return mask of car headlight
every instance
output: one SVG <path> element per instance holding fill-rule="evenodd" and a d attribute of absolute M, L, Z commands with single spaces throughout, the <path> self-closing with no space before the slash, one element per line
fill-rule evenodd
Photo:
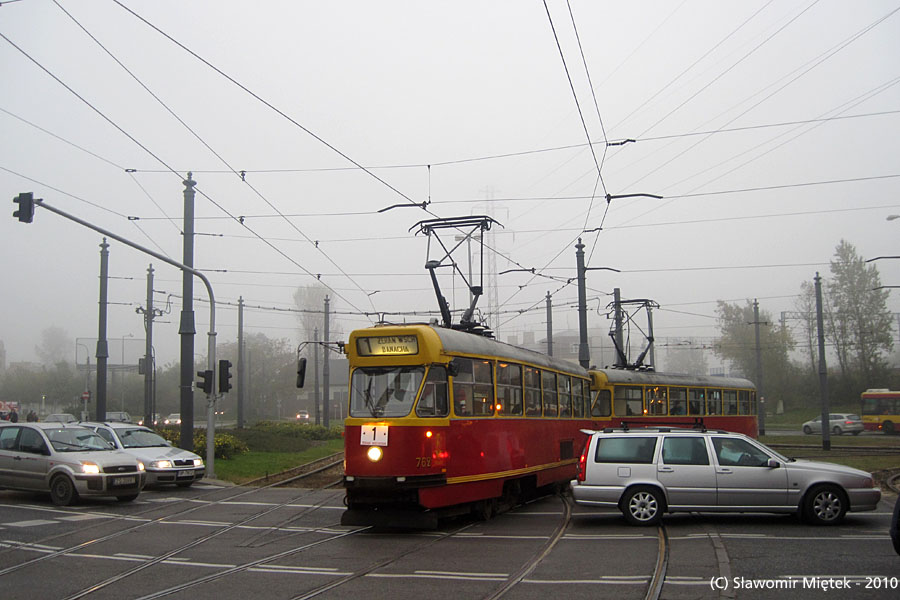
<path fill-rule="evenodd" d="M 198 458 L 193 460 L 193 463 L 195 467 L 202 467 L 204 464 L 202 459 Z"/>
<path fill-rule="evenodd" d="M 169 460 L 159 460 L 151 462 L 151 467 L 159 469 L 167 469 L 172 468 L 172 462 Z"/>
<path fill-rule="evenodd" d="M 145 466 L 143 462 L 139 461 L 138 462 L 138 470 L 142 472 L 145 471 Z"/>
<path fill-rule="evenodd" d="M 86 462 L 82 464 L 82 471 L 87 474 L 99 474 L 100 470 L 99 466 L 94 463 Z"/>

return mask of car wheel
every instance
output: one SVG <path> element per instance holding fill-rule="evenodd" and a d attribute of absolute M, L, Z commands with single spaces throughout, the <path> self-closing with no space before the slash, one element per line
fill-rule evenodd
<path fill-rule="evenodd" d="M 848 508 L 848 502 L 844 493 L 839 487 L 832 485 L 822 485 L 814 488 L 808 492 L 804 500 L 804 515 L 810 523 L 818 525 L 834 525 L 843 520 Z"/>
<path fill-rule="evenodd" d="M 840 427 L 839 426 L 835 426 L 832 431 L 835 435 L 842 435 L 842 431 Z"/>
<path fill-rule="evenodd" d="M 136 494 L 123 495 L 117 496 L 117 500 L 121 502 L 130 502 L 136 499 L 139 495 L 138 493 L 134 493 Z"/>
<path fill-rule="evenodd" d="M 78 498 L 78 494 L 73 481 L 67 475 L 59 474 L 51 481 L 50 488 L 51 501 L 58 506 L 68 506 L 74 503 Z"/>
<path fill-rule="evenodd" d="M 646 526 L 658 524 L 661 519 L 664 508 L 662 494 L 656 489 L 649 487 L 637 487 L 628 491 L 621 502 L 621 510 L 627 522 L 633 525 Z"/>
<path fill-rule="evenodd" d="M 812 430 L 810 426 L 806 425 L 803 428 L 803 433 L 807 435 L 808 435 L 812 434 Z"/>
<path fill-rule="evenodd" d="M 856 436 L 860 434 L 862 432 L 858 431 L 854 431 L 853 433 L 852 431 L 852 435 Z"/>
<path fill-rule="evenodd" d="M 178 482 L 177 481 L 176 486 L 182 488 L 188 488 L 192 485 L 193 481 L 185 481 L 183 482 Z"/>

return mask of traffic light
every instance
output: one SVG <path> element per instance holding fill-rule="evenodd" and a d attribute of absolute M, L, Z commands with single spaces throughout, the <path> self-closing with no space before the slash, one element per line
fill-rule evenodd
<path fill-rule="evenodd" d="M 197 371 L 199 379 L 196 384 L 198 388 L 207 394 L 211 394 L 213 390 L 213 382 L 214 374 L 212 370 Z"/>
<path fill-rule="evenodd" d="M 18 218 L 19 222 L 32 223 L 34 212 L 34 204 L 33 193 L 28 192 L 26 193 L 20 193 L 17 197 L 13 199 L 14 203 L 18 204 L 19 208 L 13 212 L 13 216 Z"/>
<path fill-rule="evenodd" d="M 232 364 L 229 360 L 222 359 L 219 360 L 218 387 L 220 393 L 226 393 L 233 387 L 229 380 L 233 377 L 230 371 Z"/>
<path fill-rule="evenodd" d="M 306 357 L 302 357 L 298 359 L 297 377 L 296 386 L 298 388 L 303 388 L 305 380 L 307 361 Z"/>

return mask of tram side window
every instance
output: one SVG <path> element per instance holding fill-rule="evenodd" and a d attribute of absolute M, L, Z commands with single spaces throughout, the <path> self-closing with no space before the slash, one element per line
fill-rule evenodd
<path fill-rule="evenodd" d="M 525 402 L 525 412 L 526 416 L 541 416 L 541 375 L 538 369 L 531 367 L 525 367 L 524 372 Z"/>
<path fill-rule="evenodd" d="M 542 372 L 543 402 L 543 413 L 545 417 L 557 417 L 558 413 L 556 373 L 544 371 Z"/>
<path fill-rule="evenodd" d="M 704 390 L 693 388 L 689 390 L 689 415 L 706 415 L 705 397 Z"/>
<path fill-rule="evenodd" d="M 583 393 L 583 380 L 576 378 L 572 378 L 573 388 L 572 394 L 573 400 L 573 416 L 577 418 L 583 418 L 585 414 L 584 407 L 585 405 Z"/>
<path fill-rule="evenodd" d="M 494 390 L 492 372 L 492 362 L 483 360 L 474 360 L 474 378 L 475 382 L 474 395 L 473 414 L 477 416 L 489 416 L 493 415 L 495 402 L 494 397 Z"/>
<path fill-rule="evenodd" d="M 660 386 L 648 386 L 646 389 L 646 405 L 648 413 L 652 415 L 665 415 L 668 413 L 667 398 L 667 388 Z"/>
<path fill-rule="evenodd" d="M 738 415 L 738 409 L 737 390 L 724 390 L 723 394 L 724 406 L 724 414 L 733 415 Z"/>
<path fill-rule="evenodd" d="M 434 365 L 430 367 L 428 375 L 423 386 L 422 394 L 417 404 L 416 411 L 417 416 L 424 417 L 444 417 L 449 414 L 448 391 L 448 386 L 446 368 L 443 366 Z"/>
<path fill-rule="evenodd" d="M 596 394 L 591 411 L 591 417 L 607 417 L 611 415 L 611 392 L 607 389 L 600 389 Z"/>
<path fill-rule="evenodd" d="M 713 415 L 722 414 L 721 402 L 722 396 L 721 390 L 707 390 L 707 404 L 708 414 Z"/>
<path fill-rule="evenodd" d="M 687 415 L 687 392 L 686 388 L 669 388 L 670 415 Z"/>
<path fill-rule="evenodd" d="M 572 417 L 572 408 L 571 404 L 572 400 L 571 387 L 571 376 L 559 375 L 557 376 L 558 388 L 559 416 L 562 417 Z"/>
<path fill-rule="evenodd" d="M 629 387 L 621 386 L 615 388 L 615 412 L 616 416 L 634 416 L 643 415 L 643 392 L 641 387 Z"/>
<path fill-rule="evenodd" d="M 749 391 L 745 390 L 738 390 L 738 398 L 739 410 L 741 415 L 749 415 L 753 414 L 750 407 L 750 395 Z"/>
<path fill-rule="evenodd" d="M 454 409 L 454 413 L 459 416 L 471 416 L 473 412 L 474 384 L 474 369 L 472 359 L 456 358 L 453 361 L 457 369 L 457 373 L 453 378 Z"/>
<path fill-rule="evenodd" d="M 523 413 L 522 396 L 522 366 L 516 364 L 498 363 L 497 368 L 497 390 L 500 415 L 514 415 L 521 416 Z"/>

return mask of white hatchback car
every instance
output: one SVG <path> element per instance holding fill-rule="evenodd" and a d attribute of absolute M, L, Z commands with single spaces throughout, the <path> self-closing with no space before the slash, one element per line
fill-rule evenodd
<path fill-rule="evenodd" d="M 92 430 L 76 425 L 57 422 L 0 423 L 0 488 L 49 493 L 54 504 L 65 506 L 75 503 L 80 496 L 114 496 L 121 501 L 130 501 L 137 498 L 146 481 L 144 465 L 132 455 L 116 450 Z"/>
<path fill-rule="evenodd" d="M 116 448 L 134 456 L 146 465 L 147 485 L 174 484 L 180 487 L 190 487 L 193 482 L 202 478 L 206 472 L 202 458 L 195 453 L 172 446 L 169 442 L 152 430 L 146 427 L 129 423 L 113 422 L 102 423 L 84 422 L 82 425 L 93 430 Z"/>
<path fill-rule="evenodd" d="M 830 525 L 840 522 L 848 511 L 874 511 L 882 495 L 870 473 L 835 464 L 787 458 L 755 440 L 741 434 L 722 431 L 664 428 L 641 429 L 609 429 L 597 432 L 584 430 L 590 436 L 579 461 L 578 478 L 571 483 L 574 500 L 581 505 L 618 508 L 630 524 L 651 525 L 658 523 L 664 512 L 729 512 L 798 513 L 814 524 Z"/>

